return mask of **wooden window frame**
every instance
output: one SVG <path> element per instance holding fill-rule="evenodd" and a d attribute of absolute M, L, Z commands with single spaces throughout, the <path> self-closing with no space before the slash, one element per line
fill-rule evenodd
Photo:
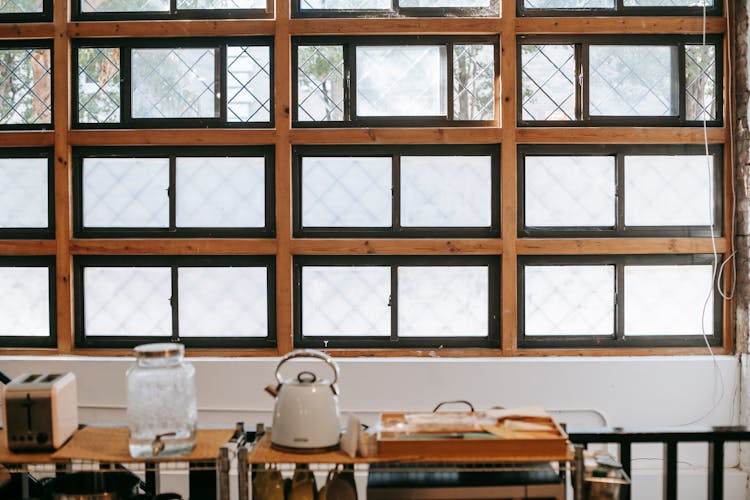
<path fill-rule="evenodd" d="M 170 0 L 170 8 L 168 12 L 151 11 L 137 12 L 82 12 L 81 5 L 83 0 L 71 0 L 71 18 L 75 21 L 112 21 L 135 20 L 181 20 L 204 19 L 273 19 L 273 1 L 267 0 L 266 8 L 258 9 L 178 9 L 176 0 Z"/>
<path fill-rule="evenodd" d="M 53 18 L 53 0 L 42 0 L 42 12 L 24 13 L 6 13 L 0 14 L 0 23 L 27 23 L 50 22 Z"/>
<path fill-rule="evenodd" d="M 705 355 L 706 346 L 595 348 L 521 347 L 518 337 L 518 261 L 525 256 L 548 255 L 683 255 L 710 254 L 714 246 L 719 255 L 731 255 L 733 246 L 731 134 L 732 74 L 722 74 L 721 125 L 706 127 L 705 134 L 708 144 L 723 146 L 723 216 L 721 237 L 592 237 L 528 238 L 518 234 L 518 146 L 556 144 L 704 145 L 704 129 L 697 126 L 631 126 L 527 127 L 517 123 L 517 40 L 519 36 L 658 35 L 700 35 L 704 25 L 700 16 L 601 16 L 517 17 L 515 0 L 502 0 L 502 17 L 450 18 L 292 19 L 289 2 L 277 2 L 274 19 L 249 19 L 71 22 L 68 2 L 54 2 L 52 22 L 0 23 L 0 36 L 5 40 L 53 45 L 53 126 L 45 130 L 0 132 L 4 147 L 31 147 L 54 148 L 55 239 L 0 239 L 0 257 L 43 256 L 54 260 L 56 327 L 55 345 L 46 347 L 0 342 L 0 355 L 131 355 L 129 347 L 97 348 L 76 346 L 74 314 L 74 259 L 90 256 L 275 256 L 276 347 L 190 347 L 190 356 L 280 356 L 293 350 L 293 259 L 298 256 L 372 255 L 377 256 L 479 255 L 494 258 L 500 267 L 500 338 L 494 347 L 436 348 L 351 348 L 329 349 L 336 356 L 443 356 L 456 357 L 679 355 Z M 495 144 L 500 154 L 500 237 L 476 238 L 297 238 L 292 233 L 292 147 L 297 146 L 334 145 L 424 145 Z M 227 146 L 263 145 L 274 146 L 276 234 L 273 238 L 78 238 L 73 234 L 72 147 L 183 146 Z M 469 36 L 493 37 L 503 47 L 495 87 L 495 120 L 488 125 L 474 124 L 464 127 L 424 126 L 403 122 L 397 127 L 296 128 L 292 126 L 292 37 Z M 274 128 L 90 129 L 71 128 L 71 45 L 78 39 L 175 38 L 189 35 L 199 37 L 273 36 L 274 88 Z M 734 44 L 733 11 L 706 18 L 706 33 L 722 37 L 720 56 L 726 69 L 730 44 Z M 733 353 L 733 301 L 721 301 L 722 330 L 714 354 Z M 725 272 L 721 281 L 726 287 L 732 282 L 731 272 Z"/>

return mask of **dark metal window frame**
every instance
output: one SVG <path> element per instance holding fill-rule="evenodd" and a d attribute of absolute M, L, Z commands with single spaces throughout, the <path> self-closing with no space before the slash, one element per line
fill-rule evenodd
<path fill-rule="evenodd" d="M 563 8 L 555 9 L 527 8 L 524 4 L 525 0 L 516 0 L 517 17 L 564 17 L 627 16 L 703 16 L 703 7 L 675 7 L 661 6 L 647 7 L 643 6 L 635 7 L 626 7 L 623 0 L 614 0 L 615 6 L 611 8 Z M 722 12 L 722 2 L 714 0 L 714 5 L 706 7 L 705 12 L 706 16 L 720 16 Z"/>
<path fill-rule="evenodd" d="M 4 159 L 47 158 L 47 227 L 43 228 L 0 228 L 0 239 L 55 239 L 55 207 L 54 184 L 54 151 L 50 148 L 0 148 L 0 158 Z"/>
<path fill-rule="evenodd" d="M 168 19 L 175 20 L 204 19 L 273 19 L 273 13 L 269 4 L 264 9 L 239 9 L 235 8 L 225 9 L 177 9 L 177 0 L 170 0 L 170 9 L 167 13 L 162 11 L 116 12 L 83 12 L 81 6 L 83 0 L 72 0 L 71 5 L 71 18 L 75 21 L 112 21 L 135 20 L 164 20 Z"/>
<path fill-rule="evenodd" d="M 698 347 L 705 346 L 707 341 L 711 346 L 720 346 L 722 342 L 723 323 L 722 314 L 722 303 L 714 287 L 713 301 L 711 305 L 713 312 L 713 333 L 705 338 L 701 335 L 644 335 L 625 337 L 624 326 L 625 309 L 624 298 L 624 267 L 631 265 L 714 265 L 714 256 L 709 254 L 685 255 L 579 255 L 559 256 L 555 255 L 535 256 L 518 256 L 518 345 L 522 348 L 579 348 L 608 349 L 628 347 L 636 348 L 643 347 Z M 525 335 L 525 266 L 547 266 L 554 267 L 562 265 L 569 266 L 609 265 L 615 267 L 614 290 L 614 301 L 615 305 L 613 330 L 615 334 L 611 336 L 589 335 Z M 712 284 L 716 287 L 716 281 Z"/>
<path fill-rule="evenodd" d="M 0 130 L 50 130 L 54 129 L 54 76 L 54 52 L 52 40 L 2 40 L 0 43 L 0 51 L 5 50 L 30 49 L 44 49 L 50 51 L 50 92 L 49 103 L 50 123 L 28 124 L 0 124 Z"/>
<path fill-rule="evenodd" d="M 53 20 L 53 0 L 42 0 L 42 12 L 16 13 L 4 13 L 0 14 L 0 23 L 16 23 L 39 22 L 48 22 Z"/>
<path fill-rule="evenodd" d="M 493 126 L 497 117 L 493 120 L 457 120 L 450 118 L 453 114 L 453 45 L 492 45 L 494 49 L 495 78 L 499 77 L 500 68 L 499 53 L 499 39 L 495 36 L 476 36 L 458 35 L 454 36 L 420 35 L 409 36 L 398 35 L 394 36 L 292 36 L 292 90 L 292 127 L 298 128 L 377 127 L 411 127 L 444 126 L 456 127 L 467 126 Z M 442 116 L 392 116 L 360 117 L 356 116 L 356 47 L 361 46 L 407 46 L 409 45 L 423 45 L 446 46 L 446 54 L 446 114 Z M 343 51 L 344 71 L 344 108 L 342 121 L 300 121 L 298 117 L 299 88 L 298 90 L 299 72 L 298 50 L 300 46 L 341 46 Z"/>
<path fill-rule="evenodd" d="M 497 256 L 421 256 L 359 256 L 347 255 L 345 256 L 296 256 L 293 261 L 294 345 L 298 347 L 333 348 L 410 348 L 471 347 L 498 348 L 500 344 L 500 262 Z M 447 266 L 453 267 L 470 266 L 486 267 L 488 274 L 488 335 L 484 337 L 439 337 L 398 337 L 398 267 Z M 302 269 L 308 266 L 323 267 L 321 266 L 383 267 L 390 268 L 391 277 L 389 305 L 391 309 L 391 337 L 376 336 L 305 336 L 302 321 L 303 316 L 302 305 Z"/>
<path fill-rule="evenodd" d="M 129 348 L 143 343 L 158 342 L 180 342 L 189 347 L 218 348 L 274 348 L 276 344 L 276 289 L 275 256 L 134 256 L 112 255 L 110 256 L 75 256 L 74 261 L 74 298 L 75 346 L 83 348 Z M 215 267 L 220 268 L 243 267 L 265 267 L 267 271 L 267 291 L 268 337 L 179 337 L 179 302 L 178 269 L 186 267 Z M 172 294 L 170 299 L 172 311 L 172 333 L 170 337 L 160 336 L 117 335 L 113 336 L 87 336 L 85 330 L 85 310 L 84 270 L 88 267 L 158 267 L 171 269 L 171 280 Z"/>
<path fill-rule="evenodd" d="M 552 35 L 547 36 L 519 35 L 516 41 L 517 45 L 516 68 L 518 77 L 516 114 L 519 127 L 541 126 L 545 127 L 606 126 L 667 126 L 696 127 L 703 126 L 703 120 L 686 120 L 685 45 L 702 45 L 702 35 L 601 35 L 584 36 Z M 589 111 L 589 47 L 601 45 L 644 46 L 671 46 L 677 48 L 677 67 L 678 81 L 671 83 L 677 87 L 678 107 L 678 114 L 674 116 L 590 116 Z M 575 120 L 528 120 L 523 118 L 523 80 L 522 49 L 523 45 L 574 45 L 575 73 Z M 711 45 L 715 47 L 716 91 L 716 120 L 706 120 L 706 125 L 711 127 L 722 126 L 723 94 L 723 35 L 709 34 L 706 38 L 706 45 Z"/>
<path fill-rule="evenodd" d="M 500 0 L 490 0 L 489 8 L 481 7 L 399 7 L 399 0 L 391 0 L 391 7 L 387 9 L 301 9 L 302 0 L 291 0 L 291 18 L 371 18 L 418 17 L 495 17 L 499 15 L 500 9 Z"/>
<path fill-rule="evenodd" d="M 5 347 L 55 347 L 57 344 L 57 324 L 56 301 L 56 262 L 54 256 L 25 256 L 21 257 L 13 256 L 0 256 L 0 267 L 43 267 L 48 269 L 49 308 L 49 321 L 50 335 L 44 337 L 40 336 L 21 335 L 15 336 L 0 336 L 0 346 Z"/>
<path fill-rule="evenodd" d="M 142 237 L 161 238 L 184 237 L 202 237 L 269 238 L 275 236 L 275 185 L 274 150 L 273 146 L 217 146 L 167 147 L 142 146 L 138 147 L 85 147 L 73 149 L 73 224 L 74 238 L 135 238 Z M 237 227 L 177 227 L 176 222 L 176 201 L 177 197 L 176 174 L 176 158 L 222 157 L 247 157 L 264 157 L 265 187 L 265 226 L 261 228 Z M 169 202 L 169 227 L 162 228 L 112 227 L 86 227 L 83 223 L 83 161 L 87 158 L 168 158 L 170 186 L 168 190 Z"/>
<path fill-rule="evenodd" d="M 695 145 L 521 145 L 518 149 L 518 237 L 525 237 L 711 237 L 712 230 L 707 226 L 625 226 L 625 208 L 626 198 L 624 176 L 624 160 L 626 156 L 643 156 L 682 155 L 701 156 L 705 154 L 705 146 Z M 610 157 L 615 159 L 615 208 L 615 225 L 608 227 L 582 226 L 555 226 L 533 227 L 525 225 L 525 159 L 529 156 L 571 156 Z M 710 145 L 708 149 L 713 158 L 713 230 L 715 238 L 722 236 L 723 208 L 723 149 L 721 145 Z"/>
<path fill-rule="evenodd" d="M 500 144 L 493 145 L 412 145 L 408 146 L 390 145 L 366 146 L 298 146 L 293 148 L 292 158 L 293 220 L 294 237 L 340 238 L 351 237 L 439 238 L 446 237 L 467 238 L 500 237 Z M 400 225 L 401 186 L 400 160 L 401 156 L 491 156 L 491 225 L 487 227 L 406 227 Z M 392 223 L 391 227 L 305 227 L 302 223 L 303 182 L 302 167 L 303 159 L 316 157 L 372 157 L 391 158 L 391 171 L 392 187 L 391 191 Z"/>
<path fill-rule="evenodd" d="M 76 39 L 71 41 L 72 78 L 71 87 L 71 112 L 72 128 L 77 129 L 169 128 L 272 128 L 274 124 L 274 42 L 272 37 L 262 36 L 247 37 L 140 38 L 98 39 Z M 215 87 L 221 95 L 217 100 L 220 116 L 212 118 L 207 117 L 193 118 L 132 118 L 132 78 L 131 53 L 133 49 L 190 49 L 192 48 L 214 49 L 218 53 L 215 62 Z M 231 46 L 246 46 L 269 47 L 269 72 L 270 120 L 262 122 L 228 121 L 227 92 L 227 49 Z M 120 48 L 120 120 L 116 123 L 92 123 L 79 121 L 79 81 L 78 50 L 87 48 Z"/>

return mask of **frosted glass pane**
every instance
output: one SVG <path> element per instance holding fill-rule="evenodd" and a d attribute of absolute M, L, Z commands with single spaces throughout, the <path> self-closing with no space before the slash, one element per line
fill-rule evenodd
<path fill-rule="evenodd" d="M 595 9 L 593 8 L 601 9 L 606 8 L 613 9 L 615 8 L 615 4 L 614 0 L 524 0 L 524 7 L 527 9 Z"/>
<path fill-rule="evenodd" d="M 265 227 L 265 159 L 261 157 L 196 157 L 196 158 L 176 158 L 176 222 L 178 227 Z"/>
<path fill-rule="evenodd" d="M 214 267 L 198 268 L 184 267 L 178 270 L 179 308 L 179 330 L 182 337 L 200 336 L 205 337 L 264 337 L 268 335 L 267 268 L 239 267 L 224 268 Z"/>
<path fill-rule="evenodd" d="M 170 0 L 81 0 L 81 13 L 88 13 L 123 12 L 169 12 L 170 6 Z"/>
<path fill-rule="evenodd" d="M 591 46 L 589 55 L 590 59 L 590 68 L 589 72 L 590 88 L 589 106 L 591 116 L 676 116 L 679 112 L 677 47 L 667 46 Z"/>
<path fill-rule="evenodd" d="M 171 309 L 171 269 L 164 268 L 108 267 L 104 268 L 90 267 L 84 269 L 84 311 L 85 331 L 87 336 L 100 336 L 104 335 L 121 336 L 170 336 L 172 328 Z"/>
<path fill-rule="evenodd" d="M 713 210 L 711 202 L 711 190 L 714 164 L 713 157 L 699 156 L 626 156 L 625 161 L 625 224 L 631 226 L 711 225 Z"/>
<path fill-rule="evenodd" d="M 302 295 L 303 335 L 308 336 L 390 336 L 390 267 L 325 267 L 307 266 L 302 269 Z"/>
<path fill-rule="evenodd" d="M 377 10 L 390 10 L 392 6 L 391 0 L 301 0 L 300 5 L 300 10 Z"/>
<path fill-rule="evenodd" d="M 43 228 L 48 227 L 48 158 L 0 158 L 0 228 Z"/>
<path fill-rule="evenodd" d="M 473 8 L 490 7 L 490 0 L 402 0 L 398 3 L 400 7 L 419 8 Z"/>
<path fill-rule="evenodd" d="M 437 266 L 433 267 L 398 267 L 398 329 L 400 337 L 436 336 L 441 337 L 488 336 L 489 332 L 488 296 L 489 292 L 489 275 L 487 267 L 478 267 L 462 266 L 458 267 Z"/>
<path fill-rule="evenodd" d="M 3 0 L 0 4 L 0 14 L 34 13 L 39 13 L 43 12 L 43 0 Z"/>
<path fill-rule="evenodd" d="M 362 116 L 438 116 L 446 114 L 447 98 L 447 67 L 445 46 L 362 46 L 356 47 L 357 81 L 357 115 Z"/>
<path fill-rule="evenodd" d="M 553 335 L 586 335 L 609 336 L 614 334 L 615 288 L 615 266 L 567 266 L 560 266 L 525 266 L 524 271 L 524 319 L 526 336 Z"/>
<path fill-rule="evenodd" d="M 713 335 L 713 302 L 712 269 L 711 265 L 674 265 L 670 266 L 625 266 L 625 336 L 654 335 L 702 335 L 701 320 L 702 316 L 706 335 Z"/>
<path fill-rule="evenodd" d="M 401 157 L 401 222 L 403 226 L 486 227 L 491 226 L 491 188 L 491 158 L 487 156 L 442 157 L 438 156 Z"/>
<path fill-rule="evenodd" d="M 169 160 L 165 158 L 84 158 L 83 163 L 83 223 L 85 227 L 169 227 L 169 201 L 168 197 L 169 177 Z"/>
<path fill-rule="evenodd" d="M 350 157 L 346 158 L 334 157 L 305 157 L 302 161 L 302 225 L 306 227 L 390 227 L 392 223 L 391 193 L 392 185 L 392 161 L 390 157 L 380 158 Z"/>
<path fill-rule="evenodd" d="M 615 161 L 613 157 L 527 156 L 525 160 L 525 225 L 531 227 L 600 226 L 611 227 L 615 226 L 615 196 L 616 184 Z"/>
<path fill-rule="evenodd" d="M 219 9 L 257 9 L 266 7 L 266 2 L 263 0 L 177 0 L 177 8 L 181 10 L 200 9 L 210 10 Z"/>
<path fill-rule="evenodd" d="M 711 0 L 702 1 L 704 0 L 624 0 L 624 6 L 627 7 L 700 7 L 704 5 L 711 7 L 715 3 Z"/>
<path fill-rule="evenodd" d="M 50 336 L 50 323 L 49 269 L 45 267 L 0 267 L 0 321 L 0 336 Z"/>
<path fill-rule="evenodd" d="M 205 118 L 219 117 L 218 99 L 216 86 L 215 61 L 218 50 L 211 48 L 202 48 L 180 49 L 164 48 L 166 49 L 132 49 L 132 117 L 137 118 Z"/>

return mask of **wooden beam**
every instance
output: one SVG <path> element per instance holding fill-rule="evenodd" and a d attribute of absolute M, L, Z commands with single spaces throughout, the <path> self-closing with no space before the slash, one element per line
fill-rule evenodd
<path fill-rule="evenodd" d="M 703 129 L 698 127 L 690 128 L 662 127 L 528 127 L 516 130 L 516 142 L 520 144 L 703 144 L 704 140 Z M 708 141 L 712 144 L 723 144 L 727 139 L 728 131 L 724 128 L 710 127 L 707 131 Z"/>
<path fill-rule="evenodd" d="M 25 131 L 21 132 L 11 131 L 6 132 L 2 132 L 2 147 L 52 147 L 55 143 L 55 134 L 51 131 Z"/>
<path fill-rule="evenodd" d="M 370 239 L 366 240 L 344 239 L 329 240 L 325 239 L 292 239 L 290 250 L 295 255 L 343 255 L 347 254 L 370 255 L 453 255 L 461 254 L 482 255 L 498 255 L 504 250 L 500 239 L 452 240 L 418 239 Z"/>
<path fill-rule="evenodd" d="M 455 17 L 451 18 L 371 18 L 335 19 L 294 19 L 290 21 L 289 30 L 291 35 L 364 35 L 387 34 L 409 35 L 430 34 L 452 34 L 456 35 L 469 34 L 477 35 L 482 34 L 499 34 L 501 23 L 499 18 L 484 17 L 478 18 L 464 18 Z"/>
<path fill-rule="evenodd" d="M 157 255 L 161 254 L 174 255 L 201 255 L 205 254 L 226 255 L 274 255 L 277 250 L 277 242 L 272 239 L 139 239 L 122 240 L 73 239 L 70 243 L 70 253 L 77 255 L 121 254 L 132 255 Z"/>
<path fill-rule="evenodd" d="M 72 146 L 127 145 L 223 145 L 255 145 L 274 144 L 276 132 L 270 129 L 249 130 L 245 129 L 137 129 L 129 130 L 71 130 L 69 139 Z"/>
<path fill-rule="evenodd" d="M 501 142 L 502 130 L 495 127 L 457 127 L 455 128 L 365 128 L 339 129 L 294 129 L 290 131 L 289 138 L 290 142 L 295 145 L 306 144 L 448 144 L 489 144 Z"/>
<path fill-rule="evenodd" d="M 568 17 L 560 18 L 538 17 L 527 17 L 515 19 L 515 26 L 516 34 L 570 34 L 577 35 L 600 34 L 701 34 L 703 30 L 702 17 L 637 17 Z M 726 29 L 726 19 L 719 17 L 709 17 L 706 21 L 706 33 L 724 33 Z"/>
<path fill-rule="evenodd" d="M 36 39 L 45 38 L 49 39 L 54 37 L 55 33 L 55 25 L 52 23 L 0 23 L 0 39 L 6 40 L 11 39 Z"/>
<path fill-rule="evenodd" d="M 518 241 L 518 255 L 570 255 L 585 254 L 589 255 L 604 254 L 673 254 L 712 253 L 712 243 L 710 238 L 617 238 L 595 239 L 535 239 L 527 238 Z M 728 246 L 726 238 L 720 238 L 716 240 L 717 253 L 725 253 Z"/>
<path fill-rule="evenodd" d="M 67 35 L 72 38 L 86 38 L 105 37 L 109 38 L 128 37 L 176 37 L 274 35 L 276 22 L 272 19 L 264 20 L 255 20 L 159 20 L 102 22 L 72 22 L 67 27 Z"/>
<path fill-rule="evenodd" d="M 25 255 L 56 255 L 57 244 L 55 240 L 0 240 L 0 255 L 22 256 Z"/>

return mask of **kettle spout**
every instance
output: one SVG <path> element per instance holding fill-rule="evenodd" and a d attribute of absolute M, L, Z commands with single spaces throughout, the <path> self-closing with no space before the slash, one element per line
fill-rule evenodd
<path fill-rule="evenodd" d="M 276 385 L 270 384 L 269 385 L 265 387 L 265 391 L 275 398 L 278 394 L 281 386 L 281 384 Z"/>

